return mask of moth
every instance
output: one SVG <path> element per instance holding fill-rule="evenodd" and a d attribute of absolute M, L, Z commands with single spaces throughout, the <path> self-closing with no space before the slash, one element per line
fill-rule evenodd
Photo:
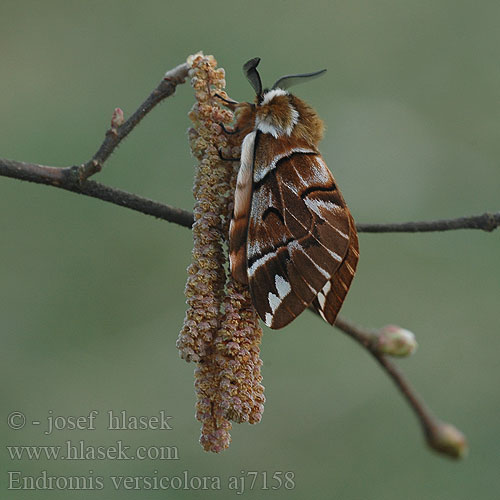
<path fill-rule="evenodd" d="M 232 102 L 236 117 L 234 132 L 244 134 L 234 199 L 234 208 L 229 231 L 230 270 L 234 279 L 249 286 L 254 307 L 267 326 L 276 329 L 284 327 L 308 307 L 315 309 L 327 322 L 333 325 L 353 279 L 359 256 L 358 240 L 354 220 L 334 179 L 318 150 L 318 144 L 323 135 L 323 122 L 313 108 L 286 90 L 293 84 L 320 76 L 327 70 L 312 73 L 283 76 L 269 89 L 263 89 L 257 67 L 261 58 L 253 58 L 242 67 L 256 94 L 255 103 L 240 103 Z"/>

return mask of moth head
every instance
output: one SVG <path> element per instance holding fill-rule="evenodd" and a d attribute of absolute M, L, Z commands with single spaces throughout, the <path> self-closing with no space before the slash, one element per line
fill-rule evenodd
<path fill-rule="evenodd" d="M 314 110 L 303 101 L 289 93 L 287 89 L 291 86 L 320 76 L 326 72 L 326 70 L 309 73 L 284 76 L 278 79 L 270 89 L 262 89 L 261 79 L 257 69 L 261 58 L 255 58 L 248 61 L 243 68 L 246 75 L 256 94 L 255 115 L 255 128 L 266 134 L 270 134 L 276 138 L 285 136 L 302 138 L 308 142 L 315 144 L 321 139 L 323 128 L 323 123 Z"/>

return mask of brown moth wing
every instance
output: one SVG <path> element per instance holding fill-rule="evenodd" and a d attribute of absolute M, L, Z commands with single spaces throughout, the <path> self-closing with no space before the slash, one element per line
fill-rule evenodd
<path fill-rule="evenodd" d="M 253 301 L 259 315 L 269 327 L 277 329 L 285 326 L 310 305 L 339 268 L 346 256 L 351 238 L 350 214 L 330 172 L 315 148 L 289 143 L 262 134 L 255 150 L 253 176 L 253 186 L 250 217 L 247 236 L 247 260 L 249 285 Z"/>
<path fill-rule="evenodd" d="M 329 282 L 327 282 L 321 291 L 312 303 L 313 308 L 329 323 L 333 325 L 347 293 L 355 273 L 358 261 L 359 255 L 358 239 L 354 221 L 349 212 L 349 217 L 351 229 L 350 235 L 349 248 L 343 261 L 334 275 Z"/>

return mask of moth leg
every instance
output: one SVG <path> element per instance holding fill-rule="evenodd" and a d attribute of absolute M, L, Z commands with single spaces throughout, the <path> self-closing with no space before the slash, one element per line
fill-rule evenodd
<path fill-rule="evenodd" d="M 229 161 L 231 162 L 240 161 L 240 159 L 239 157 L 235 158 L 228 157 L 224 157 L 220 148 L 219 147 L 218 152 L 219 158 L 224 161 Z"/>
<path fill-rule="evenodd" d="M 213 96 L 218 98 L 224 102 L 228 108 L 234 111 L 234 110 L 239 103 L 236 101 L 235 101 L 225 98 L 224 97 L 217 93 L 216 92 Z"/>
<path fill-rule="evenodd" d="M 225 127 L 223 123 L 219 123 L 219 125 L 222 129 L 225 134 L 230 135 L 238 134 L 241 131 L 237 128 L 232 130 Z"/>

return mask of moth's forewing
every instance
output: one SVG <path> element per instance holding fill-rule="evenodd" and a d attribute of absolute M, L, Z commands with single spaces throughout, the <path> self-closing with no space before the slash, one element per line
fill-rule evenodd
<path fill-rule="evenodd" d="M 272 328 L 281 328 L 290 322 L 318 297 L 320 302 L 314 304 L 326 319 L 332 317 L 333 304 L 340 301 L 335 287 L 331 287 L 323 302 L 321 294 L 326 284 L 330 282 L 342 265 L 349 249 L 357 241 L 350 214 L 330 172 L 318 152 L 307 145 L 298 145 L 266 135 L 259 136 L 254 158 L 252 199 L 247 237 L 247 261 L 249 285 L 254 305 L 261 318 Z"/>

